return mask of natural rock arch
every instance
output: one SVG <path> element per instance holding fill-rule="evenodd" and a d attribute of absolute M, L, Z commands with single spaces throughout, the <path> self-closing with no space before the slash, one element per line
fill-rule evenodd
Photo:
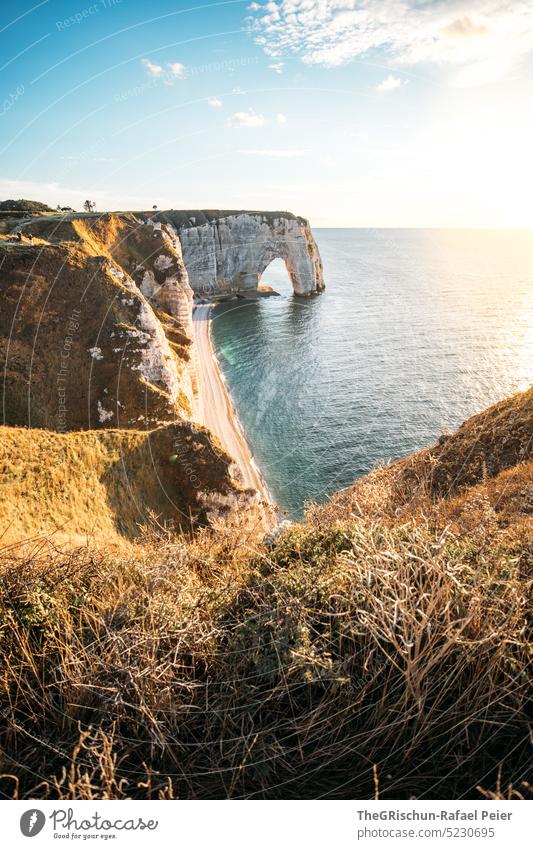
<path fill-rule="evenodd" d="M 187 222 L 172 221 L 172 213 L 167 213 L 172 223 L 177 224 L 185 264 L 192 289 L 199 294 L 218 294 L 256 289 L 264 271 L 274 259 L 281 258 L 285 263 L 295 294 L 304 295 L 320 292 L 324 287 L 321 257 L 308 222 L 289 213 L 241 213 L 210 213 L 207 221 L 205 213 L 191 214 Z"/>

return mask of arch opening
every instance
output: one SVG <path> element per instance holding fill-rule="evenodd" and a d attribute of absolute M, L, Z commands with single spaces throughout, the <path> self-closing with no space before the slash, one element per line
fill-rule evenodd
<path fill-rule="evenodd" d="M 282 257 L 276 257 L 267 264 L 263 272 L 258 275 L 258 286 L 269 286 L 277 293 L 285 297 L 291 297 L 294 293 L 293 283 L 290 277 L 286 262 Z"/>

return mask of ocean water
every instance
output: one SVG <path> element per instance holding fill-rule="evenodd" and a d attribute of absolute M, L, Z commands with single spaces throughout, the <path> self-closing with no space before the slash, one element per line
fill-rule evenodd
<path fill-rule="evenodd" d="M 281 297 L 221 304 L 214 312 L 213 337 L 217 355 L 251 448 L 275 500 L 293 518 L 300 517 L 306 500 L 322 501 L 381 462 L 397 458 L 433 443 L 442 432 L 455 428 L 468 417 L 509 394 L 533 384 L 533 231 L 504 231 L 318 229 L 314 231 L 324 262 L 326 290 L 319 298 L 295 299 L 283 263 L 278 259 L 266 270 L 262 280 L 281 293 Z"/>

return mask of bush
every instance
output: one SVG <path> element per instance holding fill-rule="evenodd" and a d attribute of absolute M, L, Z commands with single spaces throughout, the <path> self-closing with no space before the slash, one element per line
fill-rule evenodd
<path fill-rule="evenodd" d="M 23 199 L 15 200 L 9 199 L 4 201 L 0 201 L 0 211 L 18 211 L 35 213 L 33 212 L 54 212 L 47 204 L 35 201 Z"/>

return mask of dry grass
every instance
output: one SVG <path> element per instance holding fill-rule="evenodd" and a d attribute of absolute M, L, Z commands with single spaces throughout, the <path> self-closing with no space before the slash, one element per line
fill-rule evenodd
<path fill-rule="evenodd" d="M 122 544 L 139 536 L 142 526 L 149 524 L 152 514 L 169 527 L 189 529 L 209 521 L 211 516 L 222 516 L 250 503 L 249 496 L 230 475 L 231 460 L 206 429 L 185 422 L 149 431 L 121 430 L 97 430 L 62 434 L 38 429 L 0 427 L 0 524 L 2 542 L 19 540 L 44 533 L 54 533 L 54 542 L 81 545 L 90 539 L 106 545 Z"/>
<path fill-rule="evenodd" d="M 373 797 L 378 781 L 381 798 L 441 798 L 478 797 L 527 780 L 528 611 L 533 551 L 519 542 L 498 548 L 480 538 L 433 530 L 427 522 L 393 527 L 361 520 L 326 530 L 308 525 L 292 527 L 270 548 L 255 545 L 243 534 L 201 531 L 193 543 L 167 539 L 147 540 L 124 560 L 83 549 L 68 555 L 48 551 L 4 550 L 1 564 L 0 641 L 2 664 L 1 790 L 6 796 L 76 798 Z"/>
<path fill-rule="evenodd" d="M 157 523 L 123 554 L 84 547 L 67 554 L 44 542 L 7 547 L 0 552 L 0 687 L 3 724 L 0 733 L 0 792 L 9 797 L 77 799 L 114 798 L 315 798 L 320 797 L 379 798 L 523 798 L 531 793 L 529 704 L 531 647 L 532 521 L 531 393 L 525 393 L 475 418 L 431 450 L 376 471 L 322 507 L 310 507 L 305 524 L 290 527 L 272 544 L 254 542 L 257 528 L 222 525 L 187 538 L 167 534 Z M 146 455 L 134 450 L 125 474 L 145 492 Z M 44 493 L 57 492 L 60 483 L 40 478 L 37 488 L 44 510 Z M 111 489 L 120 517 L 124 490 L 117 476 Z M 32 496 L 28 487 L 18 495 L 18 510 L 24 511 Z M 160 465 L 167 488 L 173 484 L 174 466 Z M 202 469 L 210 481 L 214 457 L 206 457 Z M 113 434 L 85 434 L 83 440 L 113 439 Z M 160 455 L 168 458 L 171 448 L 162 440 Z M 27 474 L 28 458 L 19 457 L 21 469 Z"/>

